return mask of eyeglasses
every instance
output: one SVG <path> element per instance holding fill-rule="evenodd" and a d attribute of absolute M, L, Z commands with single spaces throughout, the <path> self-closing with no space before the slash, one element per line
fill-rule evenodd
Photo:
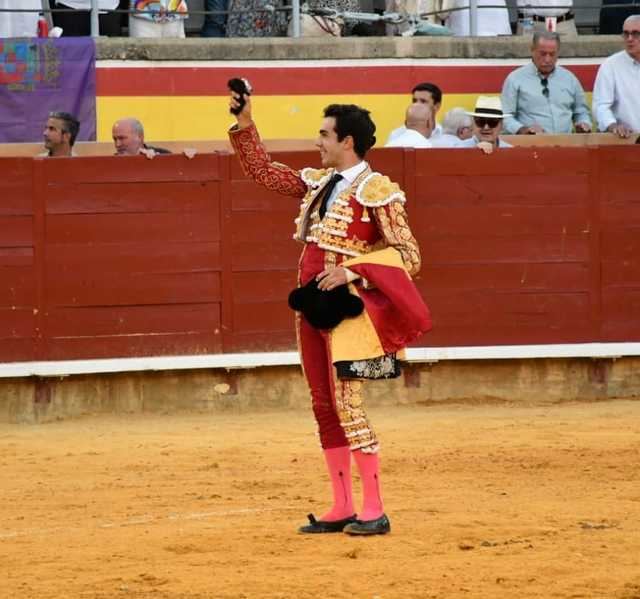
<path fill-rule="evenodd" d="M 621 35 L 622 35 L 623 39 L 632 38 L 637 41 L 640 40 L 640 31 L 636 30 L 637 31 L 623 31 Z"/>
<path fill-rule="evenodd" d="M 486 126 L 492 129 L 497 127 L 501 120 L 501 119 L 494 118 L 474 117 L 474 121 L 477 127 L 482 129 Z"/>
<path fill-rule="evenodd" d="M 547 78 L 541 78 L 542 92 L 543 95 L 547 98 L 549 97 L 548 80 Z"/>

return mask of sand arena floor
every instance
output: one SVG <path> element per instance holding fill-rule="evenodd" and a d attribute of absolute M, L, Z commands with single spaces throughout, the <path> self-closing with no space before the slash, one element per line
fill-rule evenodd
<path fill-rule="evenodd" d="M 495 598 L 640 598 L 640 400 L 537 407 L 493 406 L 489 405 L 381 408 L 370 412 L 383 443 L 383 489 L 393 534 L 374 538 L 353 538 L 342 535 L 302 536 L 295 533 L 309 511 L 321 513 L 328 498 L 328 483 L 308 412 L 233 414 L 144 415 L 93 417 L 38 426 L 0 425 L 0 598 L 122 598 Z"/>

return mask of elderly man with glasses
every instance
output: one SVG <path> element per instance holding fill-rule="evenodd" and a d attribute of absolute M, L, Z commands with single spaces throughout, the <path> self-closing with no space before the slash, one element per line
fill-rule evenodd
<path fill-rule="evenodd" d="M 489 96 L 479 96 L 476 103 L 474 112 L 466 113 L 473 118 L 473 122 L 472 129 L 473 135 L 470 139 L 461 140 L 454 145 L 450 146 L 456 148 L 467 148 L 476 147 L 486 154 L 491 154 L 496 148 L 511 148 L 512 146 L 506 142 L 500 139 L 504 118 L 508 115 L 503 112 L 502 105 L 499 97 Z"/>
<path fill-rule="evenodd" d="M 591 119 L 583 88 L 575 75 L 563 67 L 557 65 L 560 43 L 559 34 L 551 32 L 538 32 L 534 34 L 531 50 L 532 61 L 510 73 L 504 83 L 501 97 L 504 110 L 513 115 L 504 119 L 504 131 L 509 134 L 538 134 L 542 133 L 565 134 L 574 132 L 581 133 L 591 132 Z"/>
<path fill-rule="evenodd" d="M 593 95 L 593 112 L 597 122 L 599 130 L 613 133 L 621 137 L 628 137 L 634 132 L 640 132 L 640 14 L 630 16 L 624 21 L 622 35 L 625 49 L 606 59 L 600 67 L 596 78 Z"/>

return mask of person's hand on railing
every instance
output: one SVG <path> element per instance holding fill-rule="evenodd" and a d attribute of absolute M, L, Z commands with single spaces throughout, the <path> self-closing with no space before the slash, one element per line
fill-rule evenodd
<path fill-rule="evenodd" d="M 632 134 L 632 130 L 628 126 L 621 122 L 611 123 L 607 129 L 607 131 L 615 134 L 622 138 L 628 138 Z"/>
<path fill-rule="evenodd" d="M 536 123 L 532 124 L 534 125 L 520 127 L 517 132 L 518 135 L 529 135 L 542 134 L 546 132 L 541 126 Z"/>
<path fill-rule="evenodd" d="M 590 133 L 591 131 L 591 126 L 587 123 L 580 122 L 575 124 L 575 132 L 578 133 Z"/>

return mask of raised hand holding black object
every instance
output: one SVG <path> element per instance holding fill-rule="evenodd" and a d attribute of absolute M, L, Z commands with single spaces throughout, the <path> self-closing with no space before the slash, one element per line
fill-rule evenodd
<path fill-rule="evenodd" d="M 248 80 L 244 78 L 233 78 L 228 81 L 228 86 L 229 90 L 237 95 L 236 100 L 239 105 L 237 108 L 230 108 L 231 113 L 237 116 L 243 109 L 246 103 L 245 95 L 250 96 L 252 92 L 252 88 Z"/>

